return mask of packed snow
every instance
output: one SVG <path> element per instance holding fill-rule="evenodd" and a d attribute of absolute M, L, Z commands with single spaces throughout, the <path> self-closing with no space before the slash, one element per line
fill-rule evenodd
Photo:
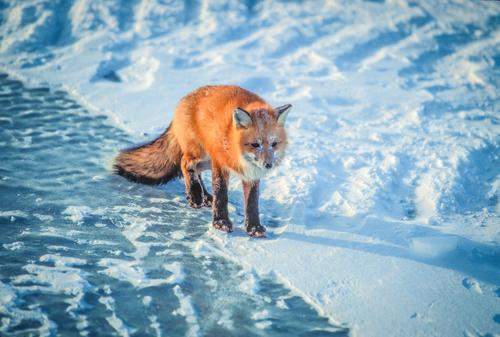
<path fill-rule="evenodd" d="M 194 255 L 214 254 L 243 266 L 243 288 L 254 293 L 253 274 L 278 280 L 333 322 L 347 326 L 353 336 L 500 336 L 500 118 L 499 111 L 500 63 L 500 3 L 493 1 L 307 1 L 287 2 L 181 1 L 142 0 L 131 2 L 78 0 L 72 1 L 23 1 L 0 4 L 0 68 L 25 82 L 65 90 L 95 115 L 104 115 L 139 143 L 159 135 L 168 126 L 179 98 L 205 84 L 237 84 L 254 91 L 274 105 L 294 104 L 286 123 L 290 144 L 283 164 L 262 181 L 260 212 L 268 231 L 267 239 L 249 239 L 241 227 L 228 235 L 209 228 L 210 214 L 192 210 L 189 217 L 202 217 L 207 224 L 203 238 L 192 247 Z M 135 249 L 128 262 L 110 257 L 99 261 L 103 275 L 126 280 L 136 288 L 174 283 L 174 294 L 182 305 L 175 311 L 189 323 L 188 335 L 199 335 L 201 318 L 193 308 L 192 300 L 178 285 L 186 276 L 181 264 L 163 263 L 169 278 L 146 278 L 140 265 L 153 245 L 141 240 L 147 230 L 139 210 L 123 234 Z M 85 293 L 88 283 L 74 267 L 87 264 L 86 260 L 64 258 L 54 252 L 42 257 L 61 269 L 30 264 L 26 266 L 51 289 L 58 286 L 75 295 Z M 243 223 L 241 183 L 235 177 L 230 184 L 231 217 L 239 226 Z M 23 316 L 26 312 L 11 305 L 16 296 L 11 285 L 0 282 L 0 313 L 10 311 Z M 87 205 L 68 205 L 61 214 L 77 225 L 96 213 Z M 106 320 L 122 335 L 132 334 L 126 322 L 114 314 Z M 254 312 L 257 329 L 266 329 L 272 321 L 264 310 Z M 190 233 L 190 225 L 169 233 L 171 241 L 183 241 Z M 27 218 L 20 210 L 1 210 L 1 219 Z M 169 205 L 156 195 L 148 212 L 154 214 Z M 173 189 L 183 198 L 180 182 L 156 188 L 165 194 Z M 12 252 L 23 250 L 23 242 L 12 240 L 2 248 Z M 109 168 L 111 153 L 105 158 L 96 151 L 96 158 L 87 158 Z M 100 299 L 114 313 L 113 299 L 106 295 Z M 221 325 L 239 326 L 221 313 Z M 17 147 L 32 147 L 31 138 L 25 138 Z M 150 316 L 151 328 L 158 329 L 157 316 Z M 76 298 L 71 304 L 75 311 L 83 303 Z M 161 254 L 175 256 L 175 250 L 165 249 Z M 49 285 L 63 272 L 66 279 Z M 13 284 L 31 282 L 21 276 Z M 276 304 L 286 309 L 291 306 L 282 300 Z M 53 329 L 48 321 L 43 326 L 46 331 Z"/>

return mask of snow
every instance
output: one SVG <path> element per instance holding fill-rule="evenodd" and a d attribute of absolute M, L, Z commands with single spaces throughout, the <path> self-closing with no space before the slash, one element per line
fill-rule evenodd
<path fill-rule="evenodd" d="M 222 83 L 237 84 L 256 92 L 275 105 L 294 104 L 286 123 L 290 144 L 283 164 L 261 183 L 261 219 L 268 228 L 268 239 L 256 240 L 246 237 L 240 228 L 228 236 L 209 229 L 195 249 L 198 254 L 215 251 L 251 270 L 241 288 L 255 293 L 255 274 L 275 277 L 332 320 L 348 324 L 353 336 L 500 336 L 499 258 L 500 254 L 500 134 L 498 102 L 500 39 L 500 8 L 496 2 L 424 1 L 368 1 L 258 2 L 207 1 L 166 4 L 161 1 L 145 0 L 134 2 L 80 0 L 72 2 L 34 1 L 9 2 L 1 7 L 0 34 L 0 68 L 29 82 L 64 88 L 95 114 L 103 114 L 141 143 L 159 134 L 168 125 L 179 98 L 201 85 Z M 162 266 L 173 274 L 167 279 L 147 279 L 139 263 L 152 247 L 139 239 L 147 227 L 138 214 L 124 234 L 134 245 L 133 261 L 101 259 L 102 273 L 117 279 L 126 279 L 139 288 L 183 280 L 183 270 L 176 264 Z M 43 260 L 67 268 L 68 281 L 55 281 L 59 275 L 47 267 L 30 267 L 35 279 L 53 283 L 49 288 L 68 287 L 70 292 L 81 293 L 86 285 L 71 267 L 85 262 L 46 254 Z M 186 316 L 191 335 L 199 335 L 198 319 L 188 298 L 177 284 L 174 291 L 182 306 L 177 313 Z M 230 184 L 231 217 L 241 225 L 241 184 L 236 178 Z M 70 206 L 63 211 L 68 220 L 80 225 L 91 211 L 85 206 Z M 1 311 L 8 310 L 9 287 L 0 283 Z M 132 332 L 115 315 L 110 323 L 121 336 Z M 188 226 L 172 234 L 172 239 L 181 240 L 190 232 Z M 15 221 L 23 211 L 12 210 L 0 214 Z M 4 249 L 24 249 L 21 242 L 13 242 Z M 264 330 L 270 321 L 264 320 L 255 324 Z M 111 311 L 113 304 L 105 298 L 100 298 Z"/>
<path fill-rule="evenodd" d="M 168 264 L 164 264 L 163 267 L 166 270 L 172 273 L 166 280 L 170 283 L 180 284 L 184 280 L 185 276 L 182 270 L 182 265 L 178 262 L 173 262 L 175 263 Z"/>
<path fill-rule="evenodd" d="M 423 237 L 416 237 L 411 239 L 410 243 L 410 247 L 411 251 L 418 255 L 426 257 L 441 257 L 456 250 L 457 246 L 458 239 L 457 237 L 449 236 L 442 235 L 442 236 L 433 237 L 429 236 Z"/>
<path fill-rule="evenodd" d="M 186 337 L 192 337 L 201 336 L 200 331 L 198 324 L 198 318 L 194 308 L 191 302 L 190 296 L 186 296 L 182 291 L 181 287 L 179 285 L 175 285 L 173 289 L 175 296 L 179 299 L 180 306 L 174 313 L 185 317 L 187 322 L 189 326 L 189 330 L 187 332 Z"/>
<path fill-rule="evenodd" d="M 115 308 L 115 304 L 113 298 L 108 296 L 104 296 L 99 298 L 99 302 L 105 305 L 106 309 L 112 312 L 112 315 L 109 317 L 105 317 L 110 326 L 114 327 L 113 328 L 119 336 L 126 337 L 130 336 L 131 332 L 124 322 L 116 315 Z M 109 290 L 109 295 L 111 292 Z"/>
<path fill-rule="evenodd" d="M 82 223 L 86 215 L 90 210 L 88 207 L 84 206 L 68 206 L 63 212 L 67 217 L 70 220 L 75 223 Z"/>
<path fill-rule="evenodd" d="M 24 319 L 36 320 L 42 323 L 38 331 L 40 336 L 50 336 L 52 328 L 54 328 L 51 323 L 43 313 L 37 308 L 26 310 L 18 309 L 15 305 L 16 300 L 17 300 L 15 292 L 10 286 L 0 282 L 0 312 L 3 317 L 1 321 L 0 328 L 0 332 L 6 332 L 6 328 L 8 327 L 9 323 L 13 323 L 15 325 L 19 324 Z"/>

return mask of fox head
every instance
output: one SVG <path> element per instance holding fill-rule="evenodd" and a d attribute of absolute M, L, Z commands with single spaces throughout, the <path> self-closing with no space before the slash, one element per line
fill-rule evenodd
<path fill-rule="evenodd" d="M 236 108 L 233 113 L 233 118 L 234 126 L 239 136 L 239 145 L 244 177 L 250 180 L 255 180 L 259 179 L 280 163 L 283 158 L 287 144 L 287 138 L 284 126 L 286 119 L 291 107 L 290 103 L 276 108 L 258 108 L 247 111 L 242 108 Z"/>

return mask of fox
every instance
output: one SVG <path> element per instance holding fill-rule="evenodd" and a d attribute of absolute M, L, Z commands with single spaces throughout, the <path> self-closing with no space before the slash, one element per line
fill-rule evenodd
<path fill-rule="evenodd" d="M 196 89 L 182 98 L 177 105 L 171 123 L 159 137 L 143 145 L 123 150 L 116 156 L 113 166 L 115 173 L 135 182 L 149 184 L 163 184 L 182 176 L 184 181 L 186 197 L 190 208 L 212 207 L 212 227 L 224 232 L 233 232 L 233 225 L 228 213 L 228 182 L 231 173 L 236 175 L 242 180 L 245 211 L 244 227 L 250 237 L 265 237 L 266 228 L 260 223 L 259 206 L 259 189 L 260 179 L 264 177 L 283 160 L 288 143 L 285 122 L 292 106 L 289 104 L 273 107 L 255 93 L 234 85 L 209 85 Z M 211 169 L 212 196 L 207 190 L 202 180 L 201 172 Z"/>

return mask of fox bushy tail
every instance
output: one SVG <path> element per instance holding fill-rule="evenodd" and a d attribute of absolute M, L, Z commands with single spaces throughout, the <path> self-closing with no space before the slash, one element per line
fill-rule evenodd
<path fill-rule="evenodd" d="M 132 181 L 147 184 L 160 184 L 165 183 L 174 178 L 181 176 L 181 170 L 180 166 L 182 153 L 181 149 L 173 133 L 170 125 L 165 132 L 156 139 L 144 145 L 129 149 L 123 150 L 115 159 L 113 168 L 116 173 Z"/>

